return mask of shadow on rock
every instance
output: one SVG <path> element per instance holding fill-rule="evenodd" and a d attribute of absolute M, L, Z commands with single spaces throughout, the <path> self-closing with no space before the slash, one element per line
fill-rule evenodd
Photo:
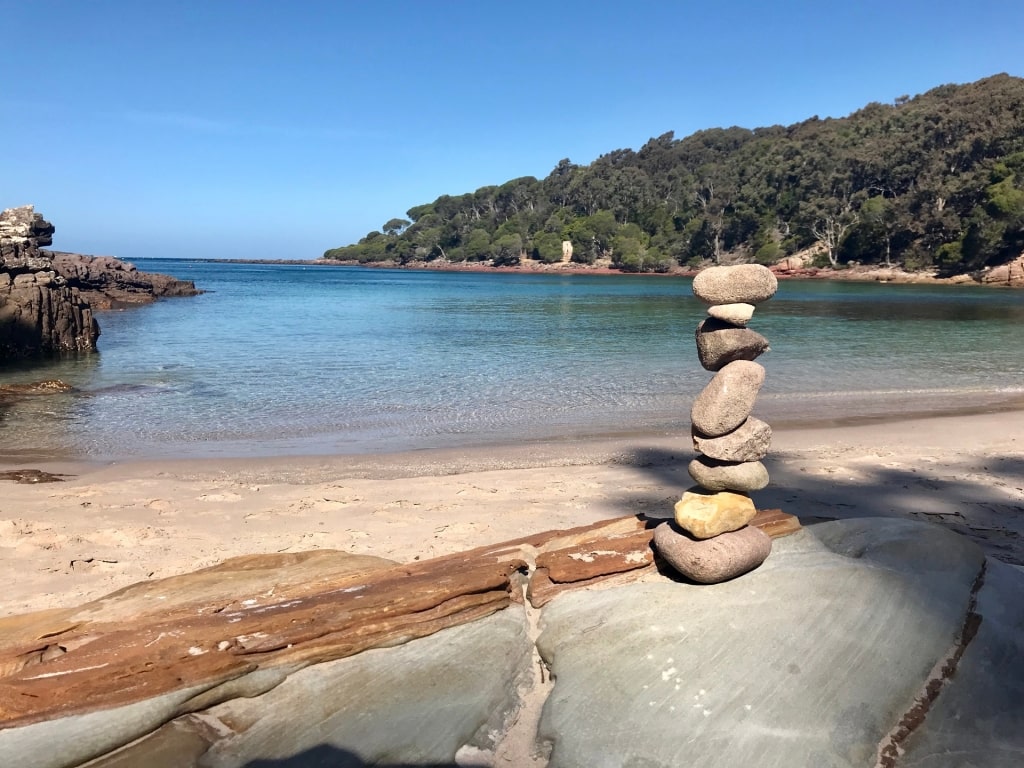
<path fill-rule="evenodd" d="M 483 768 L 483 765 L 447 763 L 396 763 L 366 762 L 355 753 L 348 750 L 329 745 L 319 745 L 291 757 L 276 759 L 256 759 L 245 764 L 243 768 L 368 768 L 372 766 L 376 768 Z"/>

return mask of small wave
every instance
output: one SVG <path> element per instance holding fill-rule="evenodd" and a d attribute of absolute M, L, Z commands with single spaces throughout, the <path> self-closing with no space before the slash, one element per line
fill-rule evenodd
<path fill-rule="evenodd" d="M 856 397 L 875 398 L 898 396 L 925 396 L 972 395 L 1024 395 L 1024 387 L 1003 386 L 1001 387 L 953 387 L 931 388 L 901 388 L 858 390 L 799 391 L 764 393 L 759 398 L 763 400 L 816 399 L 827 399 Z"/>

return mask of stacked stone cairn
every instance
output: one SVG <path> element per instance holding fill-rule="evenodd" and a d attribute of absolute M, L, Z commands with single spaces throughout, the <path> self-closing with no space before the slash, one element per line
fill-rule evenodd
<path fill-rule="evenodd" d="M 728 580 L 758 567 L 771 552 L 771 538 L 758 528 L 748 525 L 758 511 L 748 493 L 766 487 L 769 477 L 762 460 L 768 452 L 772 433 L 769 425 L 751 415 L 757 395 L 765 379 L 765 370 L 755 359 L 770 348 L 766 337 L 747 327 L 757 304 L 771 298 L 778 288 L 774 273 L 761 265 L 711 266 L 695 276 L 693 294 L 707 306 L 708 317 L 696 327 L 696 345 L 701 366 L 716 374 L 695 400 L 691 413 L 693 446 L 701 454 L 689 464 L 689 474 L 698 485 L 689 489 L 675 505 L 674 523 L 666 522 L 655 528 L 654 545 L 661 557 L 678 572 L 696 582 L 709 584 Z"/>

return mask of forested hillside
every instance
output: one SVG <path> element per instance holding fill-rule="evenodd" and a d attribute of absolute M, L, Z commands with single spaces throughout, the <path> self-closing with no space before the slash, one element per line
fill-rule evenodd
<path fill-rule="evenodd" d="M 1024 79 L 1001 74 L 967 85 L 944 85 L 916 97 L 901 96 L 891 104 L 871 103 L 844 119 L 812 119 L 787 127 L 706 129 L 679 140 L 670 132 L 649 141 L 638 151 L 619 148 L 584 166 L 563 159 L 546 178 L 524 177 L 410 208 L 406 219 L 394 218 L 353 245 L 326 251 L 325 258 L 365 262 L 445 259 L 513 264 L 526 257 L 553 263 L 563 258 L 563 240 L 572 242 L 572 261 L 591 263 L 603 257 L 627 271 L 664 271 L 676 265 L 754 261 L 767 264 L 819 242 L 832 266 L 853 262 L 902 265 L 910 270 L 936 266 L 945 274 L 969 272 L 1019 256 L 1024 248 Z"/>

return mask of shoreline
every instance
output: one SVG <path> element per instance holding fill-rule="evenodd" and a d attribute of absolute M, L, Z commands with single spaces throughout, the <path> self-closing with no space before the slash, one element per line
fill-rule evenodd
<path fill-rule="evenodd" d="M 626 515 L 667 516 L 680 493 L 693 484 L 685 468 L 693 455 L 687 434 L 652 434 L 575 442 L 353 456 L 312 456 L 245 459 L 139 461 L 98 465 L 54 461 L 36 468 L 69 474 L 62 482 L 29 484 L 0 481 L 0 576 L 9 586 L 0 615 L 79 604 L 137 582 L 193 571 L 241 554 L 329 549 L 380 556 L 403 562 L 430 558 L 548 530 L 568 528 Z M 767 488 L 751 494 L 759 508 L 778 508 L 798 516 L 807 525 L 826 518 L 893 516 L 936 522 L 972 538 L 989 554 L 1014 563 L 1024 563 L 1024 410 L 870 424 L 777 430 L 767 464 L 772 480 Z"/>
<path fill-rule="evenodd" d="M 526 260 L 517 266 L 495 266 L 482 262 L 451 262 L 439 260 L 401 264 L 397 262 L 377 262 L 367 263 L 326 259 L 321 257 L 314 259 L 221 259 L 199 258 L 181 260 L 203 263 L 265 264 L 324 267 L 357 267 L 371 269 L 481 273 L 486 274 L 537 274 L 574 276 L 578 275 L 644 277 L 694 277 L 700 270 L 693 268 L 678 266 L 664 272 L 626 272 L 602 263 L 593 265 L 560 262 L 550 263 Z M 855 265 L 840 269 L 831 267 L 808 267 L 796 269 L 771 269 L 779 280 L 806 280 L 900 284 L 975 286 L 990 288 L 1024 288 L 1024 283 L 1017 285 L 998 282 L 985 282 L 969 274 L 962 274 L 949 277 L 938 277 L 934 270 L 908 271 L 896 266 L 888 267 L 877 265 Z"/>
<path fill-rule="evenodd" d="M 24 459 L 0 454 L 0 473 L 29 468 L 57 475 L 112 478 L 175 475 L 197 479 L 221 477 L 228 473 L 256 482 L 276 481 L 312 484 L 332 478 L 384 481 L 417 477 L 441 477 L 478 472 L 555 469 L 566 467 L 610 465 L 634 466 L 664 464 L 694 453 L 688 428 L 673 432 L 658 430 L 592 434 L 560 439 L 539 439 L 360 453 L 334 453 L 320 452 L 247 456 L 229 455 L 214 457 L 136 457 L 110 460 L 71 456 Z M 967 408 L 941 413 L 908 413 L 897 416 L 838 417 L 803 421 L 772 422 L 772 454 L 793 446 L 802 447 L 812 438 L 828 446 L 831 434 L 841 441 L 854 439 L 864 444 L 871 434 L 905 434 L 926 435 L 934 443 L 948 448 L 959 444 L 957 430 L 985 424 L 992 428 L 1008 426 L 1009 440 L 1013 442 L 1017 433 L 1024 451 L 1024 399 L 1004 408 Z"/>
<path fill-rule="evenodd" d="M 371 447 L 365 450 L 331 450 L 331 434 L 307 441 L 309 446 L 295 450 L 259 450 L 267 441 L 258 439 L 211 441 L 207 450 L 182 453 L 112 456 L 92 456 L 77 454 L 70 450 L 40 450 L 11 453 L 0 447 L 0 472 L 31 468 L 49 472 L 78 474 L 94 468 L 136 465 L 164 465 L 182 463 L 208 463 L 299 462 L 329 459 L 355 466 L 372 466 L 398 459 L 398 466 L 422 466 L 422 462 L 410 460 L 414 457 L 457 457 L 469 454 L 534 457 L 544 465 L 562 456 L 574 456 L 580 446 L 615 445 L 647 440 L 689 440 L 689 416 L 678 418 L 678 424 L 651 425 L 632 428 L 595 427 L 557 436 L 543 435 L 496 439 L 483 436 L 438 435 L 433 444 L 405 447 Z M 1024 413 L 1024 393 L 987 392 L 971 398 L 962 397 L 948 405 L 923 402 L 915 408 L 829 416 L 788 417 L 762 410 L 753 415 L 771 424 L 774 433 L 822 429 L 897 426 L 901 423 L 986 415 Z M 232 451 L 229 446 L 241 444 L 251 447 Z"/>
<path fill-rule="evenodd" d="M 330 435 L 312 441 L 310 450 L 258 450 L 267 442 L 256 440 L 210 441 L 211 449 L 191 453 L 111 456 L 90 456 L 59 449 L 41 449 L 12 453 L 0 446 L 0 472 L 31 468 L 49 472 L 77 474 L 108 466 L 222 463 L 300 462 L 325 459 L 357 466 L 372 466 L 397 460 L 399 466 L 423 466 L 423 461 L 410 461 L 407 457 L 454 457 L 470 454 L 535 457 L 540 462 L 550 461 L 551 457 L 576 455 L 577 446 L 620 445 L 645 440 L 663 441 L 684 439 L 689 433 L 688 415 L 679 417 L 679 426 L 664 425 L 622 429 L 598 427 L 556 437 L 544 436 L 492 439 L 483 436 L 464 442 L 447 442 L 404 448 L 329 450 Z M 992 391 L 964 402 L 940 400 L 940 405 L 922 403 L 916 408 L 849 414 L 838 410 L 835 416 L 788 417 L 762 411 L 753 414 L 770 423 L 776 436 L 783 433 L 823 429 L 896 426 L 902 423 L 987 415 L 1024 413 L 1024 394 Z M 254 446 L 252 450 L 231 450 L 222 446 L 239 444 Z M 498 461 L 494 468 L 502 468 L 505 463 Z M 440 438 L 452 438 L 456 435 L 441 435 Z"/>

